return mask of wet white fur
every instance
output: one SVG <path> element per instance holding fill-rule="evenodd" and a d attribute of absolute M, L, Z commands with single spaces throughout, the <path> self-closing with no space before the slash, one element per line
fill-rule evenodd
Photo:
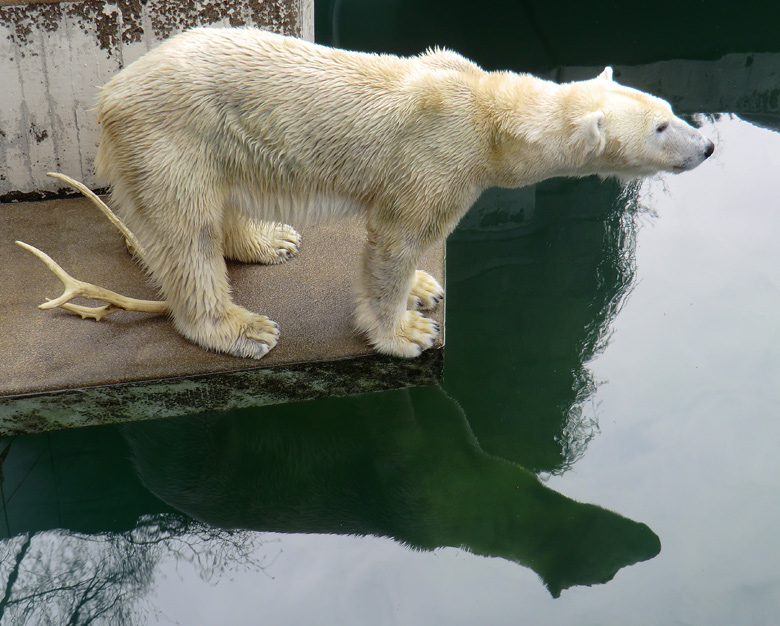
<path fill-rule="evenodd" d="M 171 307 L 177 330 L 205 348 L 258 359 L 277 343 L 278 330 L 273 322 L 232 303 L 223 256 L 266 263 L 281 262 L 296 253 L 299 240 L 293 228 L 276 222 L 303 223 L 360 213 L 366 216 L 367 237 L 356 301 L 356 325 L 379 352 L 411 358 L 432 345 L 439 328 L 415 309 L 433 309 L 444 295 L 440 284 L 416 267 L 427 247 L 444 239 L 483 190 L 491 186 L 519 187 L 553 176 L 598 174 L 631 177 L 693 168 L 704 159 L 708 143 L 698 132 L 674 116 L 667 102 L 614 83 L 609 70 L 594 80 L 562 85 L 510 72 L 486 72 L 454 52 L 433 50 L 414 58 L 346 52 L 248 28 L 192 30 L 172 38 L 116 75 L 101 91 L 98 108 L 101 141 L 96 164 L 99 175 L 111 184 L 114 204 L 146 250 L 144 261 Z"/>

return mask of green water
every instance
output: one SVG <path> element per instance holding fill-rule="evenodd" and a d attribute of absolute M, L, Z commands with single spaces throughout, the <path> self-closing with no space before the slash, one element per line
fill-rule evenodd
<path fill-rule="evenodd" d="M 731 10 L 700 15 L 702 55 L 682 46 L 671 53 L 613 42 L 622 80 L 665 96 L 717 143 L 716 155 L 694 172 L 648 180 L 624 188 L 612 180 L 554 180 L 519 191 L 486 192 L 448 242 L 446 377 L 437 387 L 0 440 L 0 455 L 6 450 L 0 494 L 0 624 L 91 624 L 620 625 L 771 625 L 780 613 L 780 454 L 780 247 L 778 98 L 780 59 L 763 38 L 764 18 L 751 41 Z M 524 69 L 524 61 L 474 27 L 479 40 L 470 40 L 462 6 L 453 2 L 447 18 L 431 24 L 431 44 L 448 27 L 483 62 Z M 603 50 L 586 46 L 581 59 L 571 57 L 576 46 L 546 37 L 565 68 L 532 59 L 527 64 L 569 79 L 606 63 Z M 377 39 L 425 32 L 424 23 L 397 19 Z M 359 7 L 345 0 L 340 7 L 342 46 Z M 377 1 L 375 15 L 408 15 L 407 4 Z M 368 25 L 353 36 L 358 48 L 372 31 Z M 713 22 L 735 37 L 712 38 Z M 536 31 L 547 23 L 538 13 Z"/>

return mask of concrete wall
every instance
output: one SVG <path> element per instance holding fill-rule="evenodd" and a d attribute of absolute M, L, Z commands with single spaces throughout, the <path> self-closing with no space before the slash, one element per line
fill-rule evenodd
<path fill-rule="evenodd" d="M 98 88 L 114 74 L 163 40 L 189 27 L 200 25 L 234 26 L 251 24 L 313 40 L 313 0 L 133 0 L 31 1 L 0 0 L 0 201 L 58 190 L 62 185 L 45 176 L 47 171 L 56 170 L 68 174 L 92 186 L 98 185 L 92 170 L 98 137 L 93 108 Z"/>

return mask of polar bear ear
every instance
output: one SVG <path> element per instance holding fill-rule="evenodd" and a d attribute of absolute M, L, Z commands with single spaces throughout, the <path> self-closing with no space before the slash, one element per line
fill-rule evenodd
<path fill-rule="evenodd" d="M 597 79 L 609 81 L 613 81 L 613 67 L 607 66 L 601 74 L 597 78 Z"/>
<path fill-rule="evenodd" d="M 583 152 L 592 156 L 597 156 L 603 152 L 606 144 L 606 134 L 604 128 L 605 113 L 601 110 L 597 110 L 584 116 L 577 121 L 576 136 L 576 140 Z"/>

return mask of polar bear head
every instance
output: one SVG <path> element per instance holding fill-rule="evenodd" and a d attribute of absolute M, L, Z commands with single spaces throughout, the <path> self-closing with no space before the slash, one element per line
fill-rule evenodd
<path fill-rule="evenodd" d="M 613 80 L 611 68 L 606 68 L 603 73 L 594 79 L 560 85 L 524 75 L 501 74 L 492 93 L 496 124 L 494 170 L 499 185 L 519 186 L 554 176 L 583 176 L 597 174 L 604 177 L 613 176 L 626 180 L 652 175 L 663 171 L 677 173 L 695 168 L 713 153 L 714 145 L 696 129 L 674 115 L 668 102 L 646 93 L 620 85 Z"/>
<path fill-rule="evenodd" d="M 697 130 L 674 114 L 669 103 L 657 97 L 616 83 L 612 76 L 612 69 L 608 67 L 595 79 L 571 84 L 570 109 L 575 114 L 573 135 L 581 142 L 582 155 L 586 157 L 581 165 L 590 173 L 627 179 L 651 175 L 662 171 L 680 173 L 697 167 L 714 152 L 714 144 Z"/>

